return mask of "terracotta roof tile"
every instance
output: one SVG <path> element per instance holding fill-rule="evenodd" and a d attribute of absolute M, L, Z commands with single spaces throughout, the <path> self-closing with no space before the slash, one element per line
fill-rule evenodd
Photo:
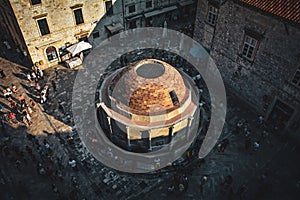
<path fill-rule="evenodd" d="M 255 7 L 260 9 L 278 16 L 289 20 L 298 23 L 300 23 L 300 0 L 239 0 L 239 1 L 244 3 Z"/>

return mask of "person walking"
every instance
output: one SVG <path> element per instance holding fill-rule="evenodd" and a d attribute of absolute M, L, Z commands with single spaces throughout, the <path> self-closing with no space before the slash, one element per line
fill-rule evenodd
<path fill-rule="evenodd" d="M 31 74 L 28 72 L 26 75 L 28 81 L 31 82 L 32 82 Z"/>
<path fill-rule="evenodd" d="M 29 124 L 29 127 L 32 123 L 31 118 L 29 114 L 29 112 L 28 114 L 27 111 L 25 116 Z"/>
<path fill-rule="evenodd" d="M 3 113 L 2 117 L 2 121 L 3 120 L 6 122 L 10 122 L 10 119 L 9 112 L 5 113 Z"/>
<path fill-rule="evenodd" d="M 31 76 L 32 81 L 37 81 L 37 78 L 35 72 L 33 72 L 32 71 Z"/>
<path fill-rule="evenodd" d="M 223 139 L 219 144 L 217 147 L 218 147 L 218 151 L 220 152 L 224 152 L 226 148 L 229 144 L 229 140 L 226 138 L 227 139 Z"/>
<path fill-rule="evenodd" d="M 22 93 L 21 95 L 20 93 L 19 98 L 20 104 L 25 103 L 26 103 L 25 98 Z"/>
<path fill-rule="evenodd" d="M 12 86 L 12 92 L 16 94 L 17 94 L 18 89 L 17 88 L 13 83 Z"/>
<path fill-rule="evenodd" d="M 2 113 L 4 108 L 4 107 L 0 102 L 0 113 Z"/>
<path fill-rule="evenodd" d="M 200 184 L 200 188 L 199 188 L 201 193 L 203 193 L 204 189 L 204 186 L 208 179 L 209 178 L 205 175 L 201 177 Z"/>
<path fill-rule="evenodd" d="M 257 151 L 260 147 L 260 143 L 257 139 L 255 142 L 254 140 L 253 146 L 255 151 Z"/>
<path fill-rule="evenodd" d="M 10 105 L 13 111 L 17 111 L 17 103 L 15 101 L 11 101 Z"/>
<path fill-rule="evenodd" d="M 48 86 L 46 85 L 41 92 L 40 97 L 40 99 L 41 103 L 45 103 L 47 99 L 46 95 L 47 97 Z"/>
<path fill-rule="evenodd" d="M 28 122 L 28 123 L 30 127 L 32 123 L 31 118 L 29 114 L 29 112 L 28 114 L 25 110 L 25 116 Z"/>
<path fill-rule="evenodd" d="M 76 169 L 77 169 L 76 161 L 73 159 L 69 159 L 69 162 L 68 162 L 71 167 L 71 168 Z"/>
<path fill-rule="evenodd" d="M 2 79 L 6 79 L 6 76 L 2 68 L 0 71 L 0 74 Z"/>
<path fill-rule="evenodd" d="M 12 92 L 7 90 L 8 89 L 6 89 L 2 91 L 5 98 L 9 101 L 13 100 L 11 98 Z"/>
<path fill-rule="evenodd" d="M 54 92 L 56 92 L 57 91 L 57 87 L 55 81 L 53 80 L 51 81 Z"/>
<path fill-rule="evenodd" d="M 29 122 L 26 117 L 26 115 L 22 114 L 22 120 L 25 125 L 25 126 L 29 126 Z"/>
<path fill-rule="evenodd" d="M 58 70 L 59 69 L 55 68 L 55 79 L 57 80 L 59 75 Z"/>
<path fill-rule="evenodd" d="M 36 110 L 36 103 L 32 100 L 34 99 L 30 99 L 29 104 L 29 105 L 32 109 L 34 113 Z"/>
<path fill-rule="evenodd" d="M 38 71 L 36 66 L 34 64 L 32 67 L 32 71 L 37 74 Z"/>
<path fill-rule="evenodd" d="M 11 96 L 13 92 L 12 91 L 8 86 L 6 89 L 7 93 L 9 93 Z"/>
<path fill-rule="evenodd" d="M 38 74 L 40 80 L 43 76 L 43 73 L 42 69 L 38 68 Z"/>
<path fill-rule="evenodd" d="M 18 122 L 16 116 L 13 112 L 10 112 L 9 115 L 9 121 L 15 123 L 17 123 Z"/>
<path fill-rule="evenodd" d="M 41 87 L 38 82 L 36 82 L 35 87 L 35 89 L 39 92 L 41 88 Z"/>
<path fill-rule="evenodd" d="M 26 109 L 26 111 L 31 118 L 32 116 L 33 111 L 30 106 L 27 106 Z"/>

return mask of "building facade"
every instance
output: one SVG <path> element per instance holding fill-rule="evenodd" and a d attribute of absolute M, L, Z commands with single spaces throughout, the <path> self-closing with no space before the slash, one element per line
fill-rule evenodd
<path fill-rule="evenodd" d="M 98 46 L 101 42 L 113 35 L 125 30 L 123 25 L 124 23 L 123 4 L 123 0 L 108 0 L 106 1 L 105 2 L 105 8 L 106 12 L 104 16 L 101 17 L 101 20 L 98 21 L 95 27 L 91 32 L 91 33 L 88 38 L 88 40 L 93 46 L 94 47 Z"/>
<path fill-rule="evenodd" d="M 168 23 L 172 23 L 184 18 L 192 17 L 191 13 L 195 7 L 196 1 L 192 0 L 124 0 L 124 15 L 125 21 L 124 19 L 126 29 L 130 29 L 135 28 L 151 26 L 163 26 L 165 21 Z"/>
<path fill-rule="evenodd" d="M 234 91 L 244 98 L 248 102 L 272 124 L 276 130 L 284 129 L 299 133 L 300 105 L 300 67 L 299 63 L 300 59 L 300 16 L 299 12 L 300 8 L 300 2 L 291 0 L 282 1 L 278 0 L 270 1 L 240 0 L 198 0 L 197 14 L 194 33 L 194 39 L 200 42 L 208 51 L 216 63 L 222 75 L 226 86 Z"/>
<path fill-rule="evenodd" d="M 150 26 L 160 27 L 164 26 L 164 22 L 166 21 L 168 25 L 168 28 L 176 29 L 176 26 L 181 27 L 184 25 L 178 22 L 186 21 L 190 24 L 194 23 L 195 14 L 197 1 L 193 0 L 116 0 L 111 2 L 112 8 L 101 19 L 97 24 L 93 32 L 98 33 L 95 35 L 90 35 L 89 42 L 95 46 L 96 46 L 106 39 L 113 35 L 125 30 L 144 27 L 152 27 Z"/>
<path fill-rule="evenodd" d="M 42 68 L 46 68 L 57 64 L 61 61 L 61 55 L 67 46 L 82 40 L 88 40 L 94 47 L 111 36 L 125 30 L 141 27 L 152 26 L 163 26 L 165 21 L 168 23 L 168 28 L 172 28 L 179 25 L 179 20 L 193 21 L 195 16 L 190 13 L 195 13 L 196 7 L 196 0 L 75 0 L 69 1 L 59 0 L 55 1 L 45 0 L 20 0 L 16 1 L 10 0 L 4 0 L 0 7 L 2 13 L 0 19 L 4 22 L 3 25 L 9 32 L 20 51 L 32 61 L 32 63 Z"/>
<path fill-rule="evenodd" d="M 29 55 L 33 63 L 34 64 L 42 68 L 46 68 L 57 64 L 60 60 L 60 54 L 65 47 L 82 40 L 86 40 L 91 33 L 99 19 L 106 13 L 106 1 L 100 0 L 75 0 L 69 1 L 61 0 L 57 1 L 45 0 L 6 0 L 6 4 L 11 4 L 11 12 L 15 14 L 10 16 L 15 17 L 20 31 L 19 38 L 23 38 L 25 42 Z M 8 28 L 14 26 L 9 21 L 6 25 Z"/>
<path fill-rule="evenodd" d="M 1 36 L 0 36 L 4 42 L 6 46 L 4 49 L 9 50 L 7 49 L 13 48 L 11 42 L 14 42 L 17 47 L 19 48 L 16 50 L 23 54 L 21 55 L 27 56 L 28 52 L 27 47 L 23 38 L 24 37 L 19 37 L 23 34 L 21 32 L 15 16 L 10 4 L 8 1 L 2 1 L 0 5 L 0 23 L 1 29 L 3 32 Z M 6 57 L 6 51 L 4 50 L 2 53 L 3 56 Z M 9 39 L 12 39 L 14 41 L 9 41 Z"/>

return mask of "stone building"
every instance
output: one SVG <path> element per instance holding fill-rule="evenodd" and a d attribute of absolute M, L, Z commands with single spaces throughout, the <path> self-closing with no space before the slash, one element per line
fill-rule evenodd
<path fill-rule="evenodd" d="M 179 22 L 184 20 L 189 22 L 189 24 L 193 24 L 194 22 L 196 7 L 196 0 L 116 0 L 112 2 L 112 7 L 108 13 L 98 22 L 93 32 L 98 34 L 93 34 L 88 38 L 90 43 L 96 46 L 109 37 L 122 31 L 130 29 L 150 26 L 161 27 L 163 26 L 165 21 L 167 22 L 169 28 L 175 28 L 174 25 L 183 26 Z"/>
<path fill-rule="evenodd" d="M 27 56 L 28 52 L 25 42 L 23 38 L 24 37 L 20 37 L 21 33 L 16 19 L 14 13 L 9 2 L 10 1 L 2 1 L 0 5 L 0 29 L 4 32 L 2 32 L 0 37 L 4 42 L 6 46 L 5 50 L 3 50 L 2 55 L 5 57 L 6 52 L 4 51 L 10 48 L 13 48 L 11 42 L 14 42 L 18 48 L 17 52 L 18 51 L 22 52 L 23 55 Z M 10 41 L 11 38 L 13 41 Z M 9 37 L 10 35 L 11 37 L 10 39 Z"/>
<path fill-rule="evenodd" d="M 102 19 L 98 21 L 95 27 L 91 33 L 88 38 L 88 40 L 93 46 L 94 47 L 98 46 L 101 42 L 113 35 L 125 30 L 123 25 L 124 23 L 123 4 L 123 0 L 115 0 L 111 1 L 105 1 L 105 5 L 107 11 L 105 15 L 100 18 Z"/>
<path fill-rule="evenodd" d="M 47 0 L 4 0 L 6 6 L 10 4 L 9 8 L 4 8 L 1 6 L 1 13 L 4 13 L 9 20 L 6 20 L 5 25 L 8 30 L 17 25 L 18 25 L 20 34 L 13 34 L 14 39 L 23 51 L 28 50 L 28 54 L 34 64 L 44 68 L 55 65 L 60 61 L 60 52 L 68 45 L 83 40 L 87 40 L 87 37 L 91 34 L 98 34 L 96 33 L 91 33 L 99 19 L 105 14 L 107 9 L 112 5 L 111 1 L 99 0 L 71 0 L 73 1 L 57 0 L 53 1 Z M 19 41 L 24 40 L 26 45 L 27 49 Z M 12 23 L 16 19 L 17 24 Z"/>
<path fill-rule="evenodd" d="M 245 99 L 274 126 L 275 129 L 283 129 L 290 130 L 292 133 L 299 132 L 300 106 L 300 23 L 300 1 L 288 0 L 283 1 L 279 0 L 266 0 L 262 1 L 250 0 L 198 0 L 197 13 L 194 34 L 194 39 L 202 43 L 215 61 L 222 75 L 227 88 L 237 93 Z"/>
<path fill-rule="evenodd" d="M 171 141 L 176 134 L 180 140 L 186 141 L 190 134 L 190 126 L 192 126 L 194 117 L 198 122 L 199 118 L 196 111 L 198 106 L 198 97 L 195 90 L 193 80 L 183 72 L 179 71 L 167 63 L 160 60 L 152 59 L 146 59 L 136 62 L 128 66 L 115 71 L 108 77 L 103 82 L 100 89 L 100 101 L 98 109 L 98 118 L 103 130 L 113 143 L 127 150 L 137 152 L 150 152 L 158 149 L 171 142 Z"/>
<path fill-rule="evenodd" d="M 195 8 L 196 1 L 192 0 L 124 0 L 124 15 L 125 21 L 124 19 L 126 29 L 130 29 L 134 28 L 150 26 L 163 26 L 165 20 L 167 23 L 177 21 L 183 18 L 187 18 L 191 17 L 192 10 Z"/>

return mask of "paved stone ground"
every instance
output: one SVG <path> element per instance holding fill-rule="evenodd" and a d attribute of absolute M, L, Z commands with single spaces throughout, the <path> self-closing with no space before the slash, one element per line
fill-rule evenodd
<path fill-rule="evenodd" d="M 55 73 L 53 68 L 45 71 L 44 79 L 40 83 L 43 85 L 49 85 L 49 100 L 44 104 L 39 104 L 37 110 L 32 118 L 33 124 L 27 128 L 21 121 L 16 124 L 5 123 L 5 129 L 1 131 L 1 147 L 2 151 L 0 156 L 1 164 L 1 179 L 0 191 L 7 191 L 0 194 L 0 199 L 113 199 L 132 199 L 139 194 L 150 189 L 159 183 L 159 179 L 143 175 L 132 176 L 127 174 L 118 173 L 103 166 L 90 155 L 83 146 L 76 132 L 72 129 L 73 123 L 72 119 L 71 106 L 72 85 L 77 71 L 70 70 L 58 65 L 59 75 L 56 79 Z M 5 80 L 1 79 L 0 82 L 3 89 L 13 83 L 19 88 L 19 92 L 23 92 L 26 100 L 33 98 L 38 102 L 34 87 L 25 78 L 25 74 L 29 69 L 24 67 L 0 58 L 0 65 L 4 70 L 7 77 Z M 44 167 L 54 170 L 41 176 L 38 172 L 38 162 Z M 0 101 L 4 107 L 3 112 L 10 111 L 9 103 L 2 95 Z M 68 164 L 69 157 L 77 161 L 77 170 L 72 169 Z M 47 149 L 44 144 L 44 139 L 50 144 L 51 154 L 47 155 Z M 50 84 L 53 79 L 57 84 L 57 91 L 55 92 Z M 53 192 L 52 187 L 53 183 L 58 189 L 58 193 Z M 62 180 L 58 177 L 59 170 L 62 174 Z M 31 153 L 26 150 L 27 145 L 30 149 Z M 30 135 L 36 136 L 32 140 Z M 41 147 L 41 152 L 37 149 Z"/>
<path fill-rule="evenodd" d="M 205 158 L 205 163 L 191 173 L 189 177 L 190 178 L 188 190 L 179 197 L 167 191 L 169 182 L 155 190 L 150 194 L 148 194 L 146 199 L 151 199 L 155 198 L 160 199 L 232 199 L 297 199 L 300 197 L 299 178 L 300 172 L 300 163 L 298 159 L 298 155 L 300 150 L 299 141 L 295 140 L 287 133 L 279 133 L 271 132 L 267 138 L 263 139 L 261 133 L 269 128 L 261 128 L 257 127 L 258 123 L 257 121 L 258 117 L 249 107 L 234 94 L 227 93 L 229 105 L 229 110 L 227 116 L 227 123 L 221 138 L 228 138 L 230 143 L 223 153 L 218 152 L 216 149 Z M 236 123 L 240 120 L 247 120 L 251 131 L 251 136 L 252 140 L 259 140 L 262 146 L 256 151 L 253 147 L 248 150 L 245 149 L 244 141 L 247 137 L 243 134 L 234 134 Z M 224 187 L 222 184 L 227 175 L 233 176 L 233 182 L 231 187 L 233 191 L 232 196 L 227 190 L 223 191 Z M 201 177 L 205 175 L 208 176 L 208 180 L 204 185 L 203 192 L 200 192 L 200 185 Z M 238 189 L 243 185 L 247 186 L 243 195 L 239 195 Z M 260 177 L 265 173 L 267 178 L 263 185 Z"/>
<path fill-rule="evenodd" d="M 61 198 L 79 198 L 94 199 L 95 195 L 103 197 L 103 199 L 121 197 L 129 199 L 136 199 L 137 197 L 128 198 L 133 192 L 151 190 L 144 199 L 158 198 L 163 199 L 172 199 L 176 198 L 187 199 L 219 199 L 223 196 L 221 183 L 226 175 L 231 175 L 233 179 L 232 189 L 235 193 L 241 185 L 245 184 L 247 188 L 244 199 L 281 199 L 285 197 L 289 199 L 296 199 L 297 191 L 296 185 L 299 178 L 299 162 L 296 157 L 299 150 L 299 142 L 288 139 L 289 135 L 271 133 L 263 142 L 261 138 L 262 129 L 257 127 L 257 117 L 245 103 L 240 101 L 236 95 L 228 93 L 229 108 L 226 125 L 221 139 L 228 138 L 230 143 L 223 154 L 215 150 L 205 159 L 205 163 L 195 169 L 189 177 L 189 187 L 186 193 L 179 197 L 167 192 L 167 188 L 172 182 L 169 176 L 162 174 L 160 178 L 155 177 L 151 179 L 143 177 L 135 178 L 124 174 L 120 174 L 106 168 L 96 161 L 86 152 L 76 134 L 70 130 L 72 123 L 70 104 L 72 85 L 76 72 L 59 66 L 59 76 L 56 80 L 53 68 L 45 71 L 44 85 L 54 79 L 57 83 L 57 93 L 50 88 L 50 103 L 42 105 L 33 118 L 34 124 L 28 128 L 21 124 L 17 125 L 6 126 L 6 130 L 1 132 L 2 138 L 1 146 L 2 150 L 1 159 L 1 191 L 8 191 L 2 194 L 1 199 L 54 199 L 60 196 L 52 191 L 51 184 L 55 184 L 61 193 Z M 1 59 L 1 66 L 6 66 L 5 71 L 8 76 L 8 80 L 1 80 L 1 85 L 6 87 L 8 82 L 12 82 L 29 94 L 34 93 L 22 75 L 28 69 Z M 244 147 L 245 137 L 243 133 L 237 134 L 232 133 L 237 123 L 241 119 L 247 120 L 251 130 L 251 138 L 258 138 L 261 142 L 261 148 L 256 151 L 251 149 L 246 151 Z M 61 169 L 64 179 L 62 183 L 56 175 L 46 176 L 38 175 L 36 166 L 38 161 L 46 167 L 51 167 L 55 170 Z M 264 173 L 268 173 L 268 180 L 272 185 L 273 190 L 262 196 L 258 192 L 259 177 Z M 53 151 L 53 155 L 49 158 L 38 154 L 35 149 L 39 144 L 43 146 L 43 139 L 47 139 Z M 68 158 L 75 158 L 79 164 L 77 172 L 67 165 Z M 208 175 L 208 180 L 201 194 L 199 189 L 200 180 L 203 175 Z M 37 161 L 32 160 L 31 156 L 25 150 L 26 144 L 32 148 Z M 31 142 L 27 137 L 28 134 L 38 134 L 37 143 Z M 6 155 L 5 147 L 10 147 L 10 155 Z M 72 182 L 72 176 L 77 177 L 77 184 Z M 22 161 L 19 168 L 16 164 L 16 159 Z M 72 135 L 74 144 L 67 139 Z M 8 70 L 8 66 L 13 69 L 12 74 Z M 22 151 L 21 156 L 14 147 Z M 131 186 L 140 185 L 140 189 Z M 61 158 L 60 163 L 54 158 Z M 63 124 L 63 128 L 59 131 L 59 127 Z M 60 103 L 65 109 L 59 108 Z M 3 104 L 8 103 L 2 99 Z M 74 197 L 69 196 L 74 193 Z M 68 129 L 67 133 L 64 129 Z"/>
<path fill-rule="evenodd" d="M 296 199 L 300 196 L 298 183 L 300 179 L 299 145 L 299 141 L 295 140 L 287 133 L 276 133 L 269 129 L 270 134 L 266 139 L 261 138 L 262 129 L 257 127 L 257 114 L 253 113 L 251 108 L 236 95 L 227 92 L 229 107 L 226 125 L 221 139 L 228 138 L 230 143 L 223 153 L 213 150 L 205 159 L 205 163 L 194 167 L 188 176 L 189 182 L 189 189 L 181 195 L 177 193 L 170 193 L 166 190 L 172 182 L 171 173 L 166 173 L 151 175 L 131 175 L 116 172 L 103 166 L 90 155 L 83 146 L 73 126 L 71 107 L 72 84 L 76 74 L 76 70 L 69 70 L 59 65 L 59 77 L 55 79 L 55 73 L 53 68 L 45 71 L 45 77 L 41 84 L 50 84 L 49 102 L 39 106 L 38 112 L 34 113 L 32 126 L 26 127 L 22 123 L 14 124 L 6 124 L 6 131 L 1 130 L 1 153 L 0 158 L 1 166 L 0 191 L 6 191 L 0 193 L 0 199 L 154 199 L 279 199 Z M 1 90 L 13 83 L 18 86 L 20 91 L 26 92 L 25 99 L 34 98 L 34 89 L 25 78 L 24 74 L 28 69 L 0 58 L 0 67 L 4 69 L 8 77 L 5 81 L 0 78 Z M 248 121 L 252 139 L 261 140 L 261 147 L 255 152 L 252 148 L 246 151 L 244 145 L 246 137 L 243 133 L 234 134 L 236 123 L 242 119 Z M 221 184 L 227 175 L 231 175 L 233 179 L 232 188 L 234 195 L 230 196 L 227 191 L 221 192 L 223 187 Z M 51 168 L 55 171 L 52 173 L 48 171 L 47 175 L 39 175 L 37 165 L 40 162 L 44 168 Z M 208 175 L 208 180 L 204 186 L 203 192 L 200 192 L 200 180 L 203 175 Z M 239 187 L 244 184 L 247 188 L 243 198 L 236 194 Z M 78 168 L 74 170 L 68 164 L 68 158 L 76 159 Z M 47 150 L 43 142 L 44 138 L 50 145 L 51 153 L 47 155 Z M 5 110 L 9 110 L 8 102 L 1 97 L 1 102 L 4 106 Z M 57 84 L 57 92 L 54 91 L 50 82 L 53 79 Z M 264 173 L 268 175 L 263 185 L 260 176 Z M 55 184 L 60 194 L 54 192 L 51 184 Z M 21 63 L 13 52 L 9 55 Z M 61 171 L 63 180 L 61 181 L 57 173 Z M 26 151 L 26 145 L 31 149 L 32 153 Z M 36 135 L 35 139 L 30 139 L 29 135 Z M 42 150 L 37 150 L 38 146 Z"/>

